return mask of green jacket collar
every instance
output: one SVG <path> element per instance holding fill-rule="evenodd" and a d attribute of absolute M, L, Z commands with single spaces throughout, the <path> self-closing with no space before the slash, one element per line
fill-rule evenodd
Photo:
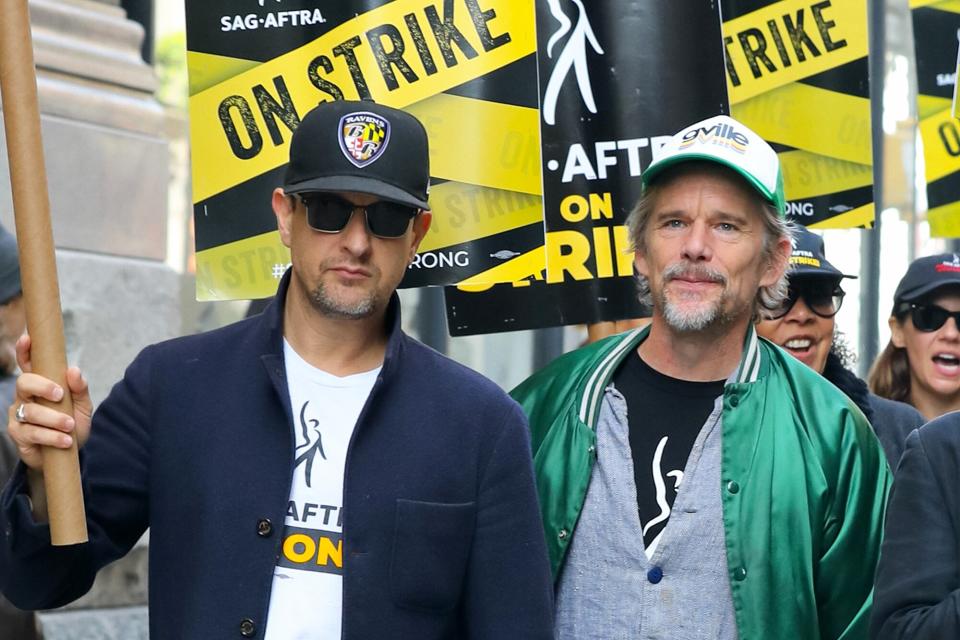
<path fill-rule="evenodd" d="M 649 336 L 650 325 L 625 333 L 610 339 L 610 344 L 599 353 L 596 365 L 586 380 L 584 388 L 579 395 L 580 399 L 578 414 L 581 421 L 593 428 L 595 427 L 604 392 L 614 372 L 631 351 L 635 349 Z M 750 324 L 748 328 L 740 363 L 728 383 L 754 383 L 760 378 L 764 368 L 762 352 L 754 326 Z"/>

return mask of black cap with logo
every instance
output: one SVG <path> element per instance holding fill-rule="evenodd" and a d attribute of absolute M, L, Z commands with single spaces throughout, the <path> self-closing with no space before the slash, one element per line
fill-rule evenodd
<path fill-rule="evenodd" d="M 322 191 L 350 191 L 374 195 L 381 199 L 424 209 L 428 209 L 429 173 L 429 159 L 427 135 L 422 123 L 409 113 L 369 101 L 335 101 L 322 103 L 306 114 L 295 131 L 290 144 L 290 160 L 284 177 L 284 191 L 288 194 Z"/>
<path fill-rule="evenodd" d="M 790 258 L 790 269 L 788 274 L 791 278 L 796 276 L 809 277 L 831 277 L 839 280 L 843 278 L 857 278 L 857 276 L 844 274 L 826 260 L 823 238 L 801 226 L 796 226 L 793 231 L 793 247 Z"/>
<path fill-rule="evenodd" d="M 952 286 L 960 287 L 960 256 L 953 253 L 945 253 L 915 259 L 909 266 L 907 271 L 898 285 L 894 295 L 895 305 L 904 302 L 914 302 L 926 296 L 943 287 Z"/>

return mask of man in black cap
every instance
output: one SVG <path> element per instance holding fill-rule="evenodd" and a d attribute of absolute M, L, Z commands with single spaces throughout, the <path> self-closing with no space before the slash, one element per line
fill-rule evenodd
<path fill-rule="evenodd" d="M 866 384 L 848 368 L 853 363 L 853 355 L 843 337 L 835 328 L 835 318 L 845 296 L 841 283 L 843 279 L 857 277 L 844 274 L 826 260 L 823 238 L 799 225 L 795 230 L 790 261 L 788 296 L 782 307 L 757 325 L 758 334 L 781 347 L 834 384 L 856 403 L 874 428 L 891 468 L 895 469 L 902 453 L 909 433 L 924 422 L 922 416 L 910 405 L 880 397 L 870 392 Z"/>
<path fill-rule="evenodd" d="M 326 102 L 306 115 L 293 136 L 284 186 L 273 191 L 272 203 L 283 243 L 290 248 L 292 264 L 270 306 L 260 315 L 219 330 L 151 346 L 136 359 L 90 421 L 88 389 L 75 368 L 66 374 L 76 409 L 73 419 L 40 406 L 38 398 L 57 399 L 55 384 L 30 373 L 19 377 L 10 433 L 19 444 L 23 463 L 0 503 L 0 582 L 12 601 L 29 608 L 59 606 L 85 593 L 99 568 L 125 553 L 150 526 L 150 638 L 285 638 L 552 639 L 552 592 L 523 411 L 491 382 L 403 334 L 396 288 L 429 226 L 427 133 L 409 113 L 367 102 Z M 90 543 L 54 550 L 28 498 L 38 496 L 39 445 L 63 446 L 74 436 L 82 442 L 90 434 L 81 454 Z M 18 355 L 28 371 L 29 338 L 18 344 Z"/>

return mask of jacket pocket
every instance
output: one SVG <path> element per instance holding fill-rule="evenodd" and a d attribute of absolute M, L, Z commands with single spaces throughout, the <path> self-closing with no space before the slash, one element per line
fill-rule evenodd
<path fill-rule="evenodd" d="M 453 608 L 458 602 L 471 548 L 476 516 L 475 502 L 451 504 L 398 499 L 397 504 L 390 574 L 392 596 L 396 604 L 403 607 L 441 611 Z"/>

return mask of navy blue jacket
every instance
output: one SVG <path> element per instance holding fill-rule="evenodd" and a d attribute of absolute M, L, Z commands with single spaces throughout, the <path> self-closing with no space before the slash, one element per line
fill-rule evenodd
<path fill-rule="evenodd" d="M 82 469 L 90 542 L 72 547 L 51 548 L 48 528 L 34 524 L 28 510 L 23 464 L 0 498 L 0 586 L 11 601 L 26 609 L 57 607 L 84 595 L 101 567 L 126 553 L 150 526 L 150 638 L 180 640 L 246 637 L 262 638 L 292 479 L 294 430 L 282 353 L 282 309 L 289 273 L 265 313 L 206 334 L 181 338 L 148 347 L 133 362 L 94 415 L 90 439 L 82 451 Z M 552 587 L 532 471 L 526 420 L 518 405 L 490 381 L 404 335 L 400 328 L 399 299 L 394 295 L 387 316 L 389 339 L 383 368 L 362 411 L 347 453 L 344 489 L 343 552 L 343 639 L 356 640 L 387 638 L 436 639 L 547 639 L 552 637 Z"/>
<path fill-rule="evenodd" d="M 938 418 L 910 434 L 896 473 L 888 505 L 884 537 L 877 571 L 870 637 L 879 640 L 943 640 L 960 638 L 960 412 L 952 412 Z"/>

